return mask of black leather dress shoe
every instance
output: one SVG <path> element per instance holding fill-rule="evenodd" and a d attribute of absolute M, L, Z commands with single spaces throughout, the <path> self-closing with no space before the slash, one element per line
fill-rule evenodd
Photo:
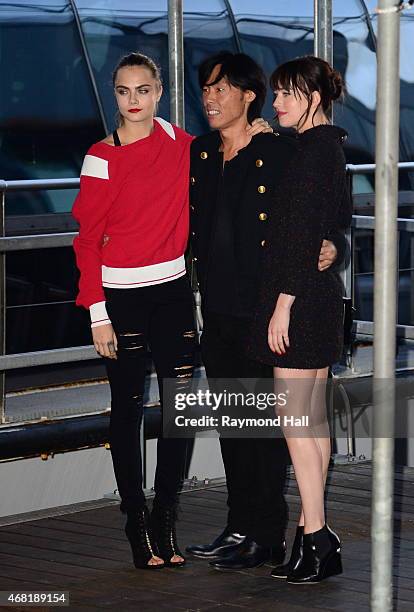
<path fill-rule="evenodd" d="M 220 558 L 233 552 L 245 541 L 246 536 L 241 534 L 235 533 L 226 528 L 211 544 L 193 545 L 187 546 L 185 550 L 190 554 L 197 557 L 210 560 Z"/>
<path fill-rule="evenodd" d="M 260 545 L 250 539 L 246 538 L 246 540 L 231 554 L 217 560 L 211 561 L 209 565 L 215 569 L 224 571 L 231 570 L 239 570 L 259 567 L 273 558 L 273 552 L 271 547 Z"/>

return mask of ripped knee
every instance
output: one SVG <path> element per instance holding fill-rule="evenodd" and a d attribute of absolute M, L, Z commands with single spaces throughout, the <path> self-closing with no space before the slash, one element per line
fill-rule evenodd
<path fill-rule="evenodd" d="M 146 347 L 143 341 L 143 333 L 139 332 L 125 332 L 123 333 L 119 333 L 118 337 L 120 348 L 125 350 L 132 351 L 145 350 Z"/>

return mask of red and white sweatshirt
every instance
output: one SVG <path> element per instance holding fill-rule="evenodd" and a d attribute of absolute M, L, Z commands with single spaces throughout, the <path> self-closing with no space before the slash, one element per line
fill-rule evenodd
<path fill-rule="evenodd" d="M 189 168 L 191 136 L 181 129 L 160 118 L 155 118 L 153 132 L 149 136 L 128 145 L 113 146 L 100 142 L 93 145 L 85 157 L 81 171 L 80 190 L 74 203 L 72 213 L 80 226 L 79 234 L 74 241 L 76 260 L 80 273 L 79 292 L 75 304 L 89 308 L 93 327 L 111 322 L 106 311 L 103 287 L 120 288 L 132 288 L 158 284 L 176 279 L 185 274 L 184 253 L 187 245 L 189 226 Z"/>

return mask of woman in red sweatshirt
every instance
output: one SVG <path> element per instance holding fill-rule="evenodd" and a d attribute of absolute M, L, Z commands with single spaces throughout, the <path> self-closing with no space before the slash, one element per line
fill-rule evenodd
<path fill-rule="evenodd" d="M 80 276 L 77 304 L 90 310 L 93 341 L 97 352 L 104 357 L 111 389 L 110 443 L 115 475 L 121 499 L 121 511 L 128 515 L 125 530 L 130 542 L 136 567 L 150 569 L 183 565 L 185 561 L 177 545 L 175 530 L 177 495 L 182 481 L 188 441 L 160 437 L 158 441 L 153 511 L 149 517 L 142 486 L 140 435 L 148 344 L 155 364 L 162 404 L 164 378 L 176 379 L 182 392 L 190 382 L 193 370 L 195 339 L 192 292 L 186 275 L 184 256 L 188 237 L 188 216 L 189 149 L 192 137 L 184 131 L 162 119 L 154 117 L 162 89 L 158 68 L 150 58 L 138 53 L 133 53 L 121 59 L 112 76 L 119 113 L 119 127 L 114 133 L 90 148 L 82 166 L 80 191 L 73 208 L 73 214 L 81 226 L 74 245 Z"/>

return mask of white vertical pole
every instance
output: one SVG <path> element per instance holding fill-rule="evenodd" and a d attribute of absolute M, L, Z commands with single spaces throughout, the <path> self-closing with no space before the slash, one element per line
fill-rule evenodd
<path fill-rule="evenodd" d="M 375 215 L 374 316 L 374 421 L 372 511 L 371 535 L 372 541 L 371 608 L 374 612 L 392 612 L 393 511 L 394 426 L 395 410 L 395 368 L 396 330 L 397 252 L 398 181 L 400 84 L 399 79 L 399 13 L 396 0 L 378 0 L 378 24 L 376 134 Z"/>

